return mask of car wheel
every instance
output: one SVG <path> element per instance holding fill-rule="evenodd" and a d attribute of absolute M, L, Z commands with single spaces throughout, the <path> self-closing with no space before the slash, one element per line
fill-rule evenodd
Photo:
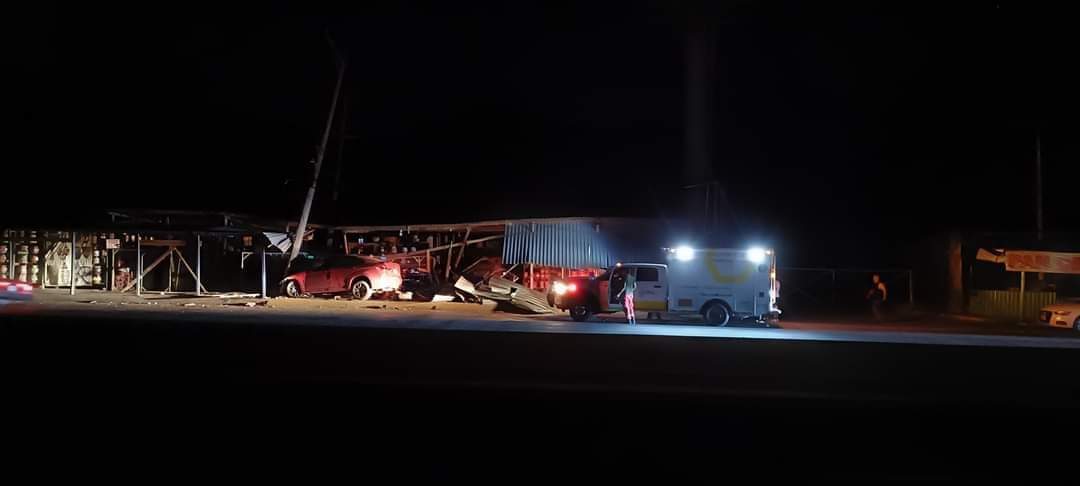
<path fill-rule="evenodd" d="M 1074 330 L 1080 332 L 1080 317 L 1076 317 L 1078 318 L 1074 321 L 1073 328 Z"/>
<path fill-rule="evenodd" d="M 577 305 L 569 308 L 570 315 L 574 321 L 581 322 L 587 321 L 591 315 L 590 311 L 586 305 Z"/>
<path fill-rule="evenodd" d="M 721 302 L 714 302 L 706 308 L 703 314 L 706 322 L 715 326 L 725 326 L 729 323 L 731 314 L 726 305 Z"/>
<path fill-rule="evenodd" d="M 370 284 L 366 281 L 362 280 L 357 280 L 352 284 L 351 290 L 353 297 L 360 300 L 368 300 L 373 294 Z"/>
<path fill-rule="evenodd" d="M 297 282 L 293 280 L 289 280 L 283 284 L 282 289 L 282 294 L 290 298 L 297 298 L 302 296 L 299 286 Z"/>

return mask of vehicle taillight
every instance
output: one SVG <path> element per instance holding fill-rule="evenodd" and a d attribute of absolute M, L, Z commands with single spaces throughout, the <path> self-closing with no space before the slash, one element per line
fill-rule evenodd
<path fill-rule="evenodd" d="M 18 283 L 20 284 L 16 284 L 16 287 L 19 292 L 24 293 L 28 293 L 32 292 L 32 286 L 28 284 L 22 283 Z"/>

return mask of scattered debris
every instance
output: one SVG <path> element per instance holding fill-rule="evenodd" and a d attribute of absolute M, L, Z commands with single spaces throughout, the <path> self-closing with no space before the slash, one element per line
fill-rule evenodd
<path fill-rule="evenodd" d="M 455 301 L 456 295 L 451 295 L 437 294 L 433 297 L 432 302 L 450 302 Z"/>
<path fill-rule="evenodd" d="M 187 307 L 193 307 L 197 305 L 197 304 L 189 302 L 190 303 L 186 303 L 182 304 L 182 306 Z"/>
<path fill-rule="evenodd" d="M 401 297 L 404 300 L 425 301 L 431 301 L 439 287 L 430 273 L 419 269 L 403 269 L 403 281 L 398 295 L 409 294 L 409 298 Z"/>
<path fill-rule="evenodd" d="M 217 294 L 213 296 L 223 299 L 238 298 L 259 298 L 261 294 L 253 293 L 228 292 L 228 293 Z"/>
<path fill-rule="evenodd" d="M 86 302 L 88 304 L 96 304 L 99 303 L 95 300 L 91 300 Z"/>
<path fill-rule="evenodd" d="M 454 287 L 469 294 L 476 295 L 476 288 L 474 284 L 467 280 L 463 277 L 459 277 L 455 283 Z"/>
<path fill-rule="evenodd" d="M 397 296 L 399 300 L 413 300 L 414 296 L 414 293 L 410 291 L 405 291 L 401 292 L 398 292 Z"/>
<path fill-rule="evenodd" d="M 341 300 L 341 296 L 339 295 L 335 295 L 334 297 L 333 295 L 333 300 Z"/>
<path fill-rule="evenodd" d="M 455 283 L 455 287 L 478 298 L 485 298 L 503 303 L 508 303 L 518 308 L 534 313 L 546 314 L 556 312 L 548 305 L 546 295 L 532 290 L 525 286 L 500 277 L 492 276 L 485 281 L 475 285 L 462 278 Z"/>
<path fill-rule="evenodd" d="M 434 306 L 431 306 L 431 310 L 437 310 L 437 306 L 436 305 L 432 305 Z"/>
<path fill-rule="evenodd" d="M 266 301 L 259 301 L 255 302 L 227 302 L 220 305 L 225 306 L 232 306 L 236 307 L 238 306 L 249 307 L 262 306 L 266 306 L 268 302 Z"/>

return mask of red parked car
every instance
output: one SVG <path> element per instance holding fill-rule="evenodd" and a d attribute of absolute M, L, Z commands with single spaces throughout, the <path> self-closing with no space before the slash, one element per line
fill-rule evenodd
<path fill-rule="evenodd" d="M 317 260 L 303 271 L 298 271 L 287 276 L 281 283 L 282 294 L 289 297 L 298 297 L 303 295 L 348 293 L 359 300 L 367 300 L 373 296 L 397 291 L 402 283 L 400 265 L 370 257 L 339 255 L 321 261 Z"/>
<path fill-rule="evenodd" d="M 8 301 L 24 301 L 32 299 L 33 291 L 33 286 L 28 283 L 16 280 L 12 280 L 0 278 L 0 303 Z"/>

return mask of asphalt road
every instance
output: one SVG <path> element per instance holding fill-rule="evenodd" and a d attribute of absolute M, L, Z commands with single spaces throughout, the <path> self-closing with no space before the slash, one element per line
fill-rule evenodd
<path fill-rule="evenodd" d="M 263 325 L 405 329 L 444 331 L 504 332 L 751 339 L 884 343 L 1055 348 L 1080 348 L 1080 334 L 1068 330 L 1000 323 L 974 322 L 941 317 L 879 323 L 848 319 L 844 320 L 783 321 L 778 329 L 754 323 L 733 323 L 726 327 L 716 327 L 694 322 L 665 322 L 642 320 L 640 324 L 631 326 L 618 316 L 600 316 L 587 323 L 574 322 L 565 315 L 542 316 L 473 311 L 470 305 L 461 305 L 448 311 L 430 311 L 431 304 L 408 307 L 403 304 L 371 301 L 360 307 L 344 301 L 336 307 L 317 302 L 290 303 L 282 307 L 231 305 L 196 306 L 172 305 L 112 305 L 88 304 L 84 301 L 40 304 L 19 304 L 0 308 L 0 315 L 48 318 L 93 318 L 143 322 L 168 321 L 196 323 L 255 323 Z"/>
<path fill-rule="evenodd" d="M 510 470 L 530 476 L 576 464 L 629 475 L 644 467 L 670 479 L 688 473 L 754 473 L 761 477 L 882 477 L 934 477 L 956 475 L 1032 477 L 1016 456 L 1016 449 L 1045 451 L 1052 437 L 1073 434 L 1080 397 L 1080 340 L 1037 337 L 848 331 L 716 328 L 698 326 L 552 322 L 410 317 L 378 312 L 361 315 L 309 315 L 254 308 L 116 310 L 72 303 L 66 306 L 9 306 L 0 313 L 0 347 L 6 391 L 35 406 L 30 413 L 48 414 L 49 421 L 35 421 L 27 437 L 44 441 L 43 425 L 79 429 L 81 438 L 120 434 L 135 444 L 197 439 L 199 450 L 235 455 L 236 447 L 211 439 L 225 432 L 251 450 L 294 451 L 341 453 L 341 449 L 320 447 L 328 434 L 375 450 L 379 460 L 406 460 L 409 473 L 439 476 Z M 118 432 L 117 423 L 136 431 Z"/>

